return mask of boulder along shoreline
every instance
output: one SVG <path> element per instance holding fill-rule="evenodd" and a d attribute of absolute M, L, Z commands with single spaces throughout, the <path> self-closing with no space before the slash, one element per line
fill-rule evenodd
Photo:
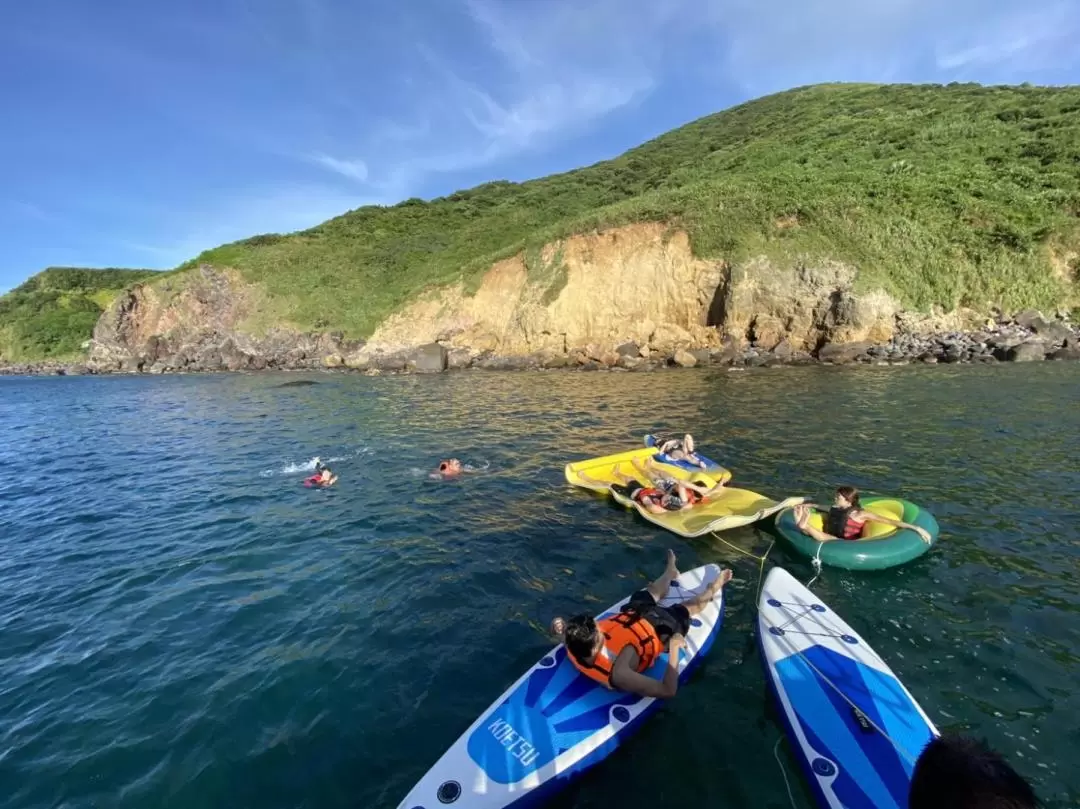
<path fill-rule="evenodd" d="M 210 337 L 178 354 L 149 355 L 113 363 L 92 360 L 70 363 L 43 362 L 0 364 L 0 375 L 55 376 L 161 374 L 319 370 L 374 375 L 390 373 L 436 373 L 451 370 L 594 370 L 653 371 L 665 368 L 716 367 L 750 368 L 797 365 L 860 365 L 961 364 L 1058 360 L 1080 360 L 1080 327 L 1065 318 L 1050 318 L 1029 310 L 1010 318 L 998 317 L 977 331 L 954 331 L 930 335 L 899 331 L 887 342 L 827 342 L 812 352 L 794 349 L 786 339 L 770 349 L 726 338 L 717 348 L 679 348 L 662 352 L 630 341 L 610 350 L 588 347 L 563 353 L 547 352 L 512 356 L 434 343 L 405 350 L 362 352 L 364 342 L 346 340 L 340 334 L 281 335 L 240 346 L 231 335 L 217 342 Z"/>

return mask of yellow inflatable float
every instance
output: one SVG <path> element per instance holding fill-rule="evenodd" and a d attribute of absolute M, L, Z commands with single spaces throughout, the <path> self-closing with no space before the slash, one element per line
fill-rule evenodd
<path fill-rule="evenodd" d="M 666 464 L 656 464 L 650 468 L 646 465 L 655 453 L 655 448 L 646 448 L 569 464 L 565 468 L 566 479 L 571 484 L 594 491 L 610 493 L 621 505 L 636 509 L 644 519 L 683 537 L 693 537 L 747 525 L 803 502 L 804 498 L 793 497 L 779 502 L 748 490 L 719 485 L 731 479 L 731 471 L 722 468 L 714 469 L 709 473 L 697 472 Z M 630 497 L 626 487 L 630 479 L 646 487 L 653 485 L 647 472 L 681 481 L 692 482 L 710 491 L 701 502 L 683 510 L 653 513 Z"/>
<path fill-rule="evenodd" d="M 566 480 L 573 485 L 595 491 L 607 493 L 611 484 L 622 484 L 625 476 L 641 477 L 635 469 L 634 464 L 643 464 L 657 454 L 656 447 L 647 447 L 612 455 L 567 464 L 564 471 Z M 675 479 L 684 481 L 695 480 L 707 481 L 707 485 L 711 486 L 730 480 L 732 476 L 730 471 L 721 467 L 713 467 L 709 473 L 694 471 L 678 466 L 663 464 L 659 466 L 665 475 Z"/>

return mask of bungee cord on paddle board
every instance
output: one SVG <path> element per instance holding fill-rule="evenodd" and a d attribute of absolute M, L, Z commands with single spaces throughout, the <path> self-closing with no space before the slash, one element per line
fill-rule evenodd
<path fill-rule="evenodd" d="M 834 630 L 814 618 L 816 604 L 774 602 L 770 606 L 781 608 L 789 613 L 789 619 L 778 625 L 759 612 L 762 625 L 767 626 L 770 632 L 799 634 L 805 636 L 844 639 Z M 797 646 L 792 646 L 794 653 L 816 677 L 830 688 L 849 706 L 858 722 L 887 740 L 900 756 L 913 766 L 917 759 L 905 746 L 895 739 L 850 697 Z M 797 809 L 784 765 L 779 755 L 780 738 L 774 748 L 774 755 L 783 777 L 792 809 Z M 812 560 L 814 574 L 805 586 L 808 591 L 821 575 L 822 565 L 820 556 L 823 543 L 818 543 L 817 551 Z M 823 631 L 818 633 L 801 628 L 791 628 L 793 624 L 808 618 Z M 885 666 L 879 654 L 870 646 L 861 647 Z"/>
<path fill-rule="evenodd" d="M 912 755 L 905 747 L 894 739 L 883 729 L 858 705 L 805 655 L 802 650 L 796 648 L 794 652 L 821 680 L 829 686 L 872 728 L 892 744 L 895 749 L 913 766 L 918 757 Z M 792 617 L 784 624 L 777 626 L 762 616 L 762 620 L 769 626 L 770 630 L 775 630 L 808 636 L 815 636 L 833 638 L 843 638 L 834 632 L 818 633 L 788 629 L 793 623 L 809 616 L 814 612 L 813 607 L 800 604 L 787 604 L 780 602 L 777 606 L 786 607 L 797 606 L 806 608 Z M 870 647 L 863 647 L 881 661 L 880 656 Z"/>

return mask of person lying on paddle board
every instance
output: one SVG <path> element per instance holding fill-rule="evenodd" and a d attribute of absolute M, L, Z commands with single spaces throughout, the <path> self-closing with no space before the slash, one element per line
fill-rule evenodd
<path fill-rule="evenodd" d="M 860 538 L 866 523 L 874 522 L 915 531 L 925 543 L 932 543 L 932 538 L 928 531 L 918 526 L 884 517 L 861 508 L 858 489 L 850 486 L 840 486 L 836 489 L 833 507 L 826 509 L 818 505 L 807 503 L 795 507 L 794 514 L 796 524 L 800 531 L 820 542 L 838 540 L 856 540 Z M 824 530 L 811 526 L 808 521 L 812 510 L 823 511 Z"/>
<path fill-rule="evenodd" d="M 701 457 L 696 454 L 693 436 L 689 433 L 680 438 L 667 438 L 654 436 L 655 444 L 659 454 L 667 455 L 671 459 L 677 461 L 683 461 L 705 469 L 709 466 Z"/>
<path fill-rule="evenodd" d="M 661 606 L 658 602 L 666 595 L 671 583 L 678 575 L 675 553 L 668 549 L 666 570 L 645 589 L 634 593 L 621 612 L 598 622 L 590 614 L 580 614 L 568 619 L 557 617 L 551 622 L 551 631 L 565 644 L 570 662 L 583 674 L 608 689 L 663 699 L 674 697 L 678 689 L 678 667 L 679 651 L 685 644 L 685 635 L 690 629 L 692 617 L 702 611 L 732 577 L 732 571 L 726 568 L 703 592 L 687 601 L 669 606 Z M 670 654 L 662 682 L 643 675 L 665 650 Z"/>

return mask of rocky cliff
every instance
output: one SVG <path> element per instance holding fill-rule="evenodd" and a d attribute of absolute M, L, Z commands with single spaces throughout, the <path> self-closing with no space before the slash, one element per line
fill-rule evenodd
<path fill-rule="evenodd" d="M 204 266 L 154 283 L 137 285 L 114 302 L 95 328 L 88 365 L 95 371 L 153 372 L 328 367 L 393 370 L 437 370 L 476 364 L 491 367 L 598 365 L 633 367 L 646 361 L 688 365 L 719 358 L 729 362 L 764 356 L 777 362 L 819 357 L 838 362 L 871 355 L 871 347 L 897 341 L 922 355 L 931 349 L 916 337 L 972 329 L 986 319 L 977 313 L 960 311 L 935 318 L 904 311 L 883 289 L 857 289 L 857 269 L 835 261 L 781 266 L 762 258 L 736 265 L 694 257 L 687 234 L 653 222 L 575 236 L 494 264 L 473 291 L 460 284 L 432 289 L 385 320 L 366 343 L 336 334 L 311 334 L 281 326 L 260 335 L 251 326 L 264 300 L 260 289 L 231 270 Z M 1064 345 L 1072 331 L 1040 320 L 1047 353 Z"/>
<path fill-rule="evenodd" d="M 478 290 L 471 296 L 461 285 L 433 290 L 389 318 L 378 328 L 362 351 L 362 356 L 401 352 L 419 344 L 438 342 L 470 354 L 506 356 L 586 354 L 596 359 L 616 354 L 619 347 L 632 342 L 649 354 L 718 348 L 726 337 L 740 345 L 753 343 L 769 350 L 786 340 L 795 351 L 812 351 L 828 341 L 886 341 L 892 336 L 899 305 L 881 290 L 854 295 L 855 269 L 836 263 L 779 267 L 762 258 L 735 267 L 722 260 L 711 261 L 694 258 L 687 233 L 655 224 L 640 224 L 574 237 L 551 244 L 534 256 L 520 255 L 496 264 L 483 278 Z"/>
<path fill-rule="evenodd" d="M 305 334 L 284 326 L 260 334 L 249 327 L 263 300 L 260 288 L 246 282 L 234 271 L 205 266 L 152 283 L 138 284 L 116 298 L 97 323 L 89 348 L 87 368 L 95 372 L 131 372 L 226 371 L 318 367 L 328 354 L 354 352 L 363 344 L 336 334 Z"/>

